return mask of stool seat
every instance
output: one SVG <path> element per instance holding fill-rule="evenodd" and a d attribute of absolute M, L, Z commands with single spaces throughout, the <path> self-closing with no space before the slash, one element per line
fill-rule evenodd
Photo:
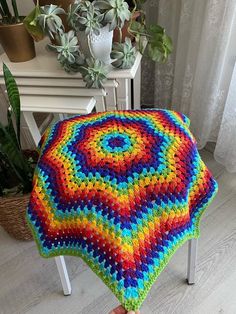
<path fill-rule="evenodd" d="M 183 114 L 166 110 L 138 110 L 136 111 L 118 111 L 98 113 L 73 117 L 57 123 L 46 131 L 39 144 L 40 156 L 35 174 L 32 194 L 27 211 L 27 217 L 39 249 L 40 254 L 44 257 L 51 257 L 65 255 L 72 255 L 81 257 L 112 291 L 127 310 L 137 310 L 144 300 L 149 290 L 176 250 L 187 240 L 199 237 L 199 223 L 202 214 L 217 192 L 217 184 L 198 153 L 195 140 L 189 129 L 189 119 Z"/>

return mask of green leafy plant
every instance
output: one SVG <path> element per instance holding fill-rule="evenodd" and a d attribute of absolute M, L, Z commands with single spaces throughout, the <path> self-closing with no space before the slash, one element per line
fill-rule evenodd
<path fill-rule="evenodd" d="M 152 60 L 156 62 L 165 62 L 168 58 L 169 54 L 172 52 L 173 48 L 172 41 L 170 37 L 166 33 L 164 28 L 157 24 L 152 24 L 148 26 L 146 24 L 146 17 L 145 12 L 143 8 L 144 3 L 148 0 L 132 0 L 133 4 L 133 9 L 132 13 L 137 10 L 141 13 L 138 21 L 130 19 L 130 22 L 128 32 L 135 37 L 135 41 L 138 49 L 143 55 L 145 51 L 147 51 L 146 56 Z"/>
<path fill-rule="evenodd" d="M 132 14 L 137 11 L 141 14 L 137 20 L 130 19 L 128 31 L 130 35 L 134 36 L 137 47 L 141 54 L 144 54 L 152 60 L 156 62 L 165 62 L 168 58 L 169 54 L 172 52 L 173 48 L 172 42 L 170 37 L 166 33 L 165 29 L 158 24 L 154 24 L 147 26 L 146 23 L 146 15 L 143 9 L 143 5 L 148 1 L 146 0 L 129 0 L 129 6 L 132 7 Z"/>
<path fill-rule="evenodd" d="M 99 60 L 95 60 L 94 58 L 87 58 L 84 65 L 80 66 L 79 70 L 82 75 L 83 78 L 86 83 L 86 87 L 90 88 L 90 87 L 94 86 L 96 88 L 102 88 L 103 84 L 106 79 L 109 72 L 109 67 Z"/>
<path fill-rule="evenodd" d="M 34 168 L 31 165 L 30 160 L 27 159 L 24 154 L 21 147 L 20 136 L 20 101 L 19 92 L 15 81 L 10 71 L 4 63 L 3 68 L 4 78 L 8 96 L 9 102 L 9 108 L 7 111 L 7 125 L 0 124 L 0 157 L 1 161 L 0 166 L 0 172 L 7 174 L 9 181 L 11 181 L 9 177 L 13 178 L 13 186 L 3 186 L 3 183 L 0 187 L 0 194 L 4 194 L 5 189 L 13 188 L 14 191 L 26 193 L 31 191 L 31 187 Z"/>
<path fill-rule="evenodd" d="M 128 69 L 132 67 L 135 61 L 136 54 L 136 50 L 135 46 L 134 48 L 130 39 L 126 37 L 125 42 L 123 43 L 115 43 L 113 44 L 113 48 L 111 54 L 111 58 L 116 60 L 115 61 L 111 63 L 114 67 L 124 69 Z"/>
<path fill-rule="evenodd" d="M 11 2 L 13 11 L 13 14 L 11 13 L 7 0 L 0 0 L 0 14 L 2 18 L 1 23 L 4 24 L 15 24 L 21 22 L 21 19 L 19 15 L 17 5 L 16 0 L 12 0 Z"/>
<path fill-rule="evenodd" d="M 35 41 L 39 41 L 43 39 L 45 35 L 45 33 L 42 27 L 39 25 L 38 20 L 38 19 L 41 14 L 41 9 L 39 5 L 38 0 L 37 3 L 35 7 L 29 15 L 25 18 L 23 22 L 26 28 L 31 35 L 34 39 Z"/>
<path fill-rule="evenodd" d="M 165 62 L 168 58 L 169 54 L 172 52 L 173 48 L 172 41 L 170 37 L 166 33 L 165 29 L 159 25 L 153 24 L 148 27 L 140 22 L 134 21 L 132 23 L 129 31 L 135 36 L 139 51 L 144 54 L 146 48 L 147 53 L 146 55 L 152 60 L 156 62 Z"/>
<path fill-rule="evenodd" d="M 110 30 L 114 30 L 116 27 L 121 28 L 124 26 L 125 21 L 130 19 L 130 14 L 129 7 L 126 1 L 122 0 L 97 0 L 95 1 L 94 2 L 94 6 L 99 8 L 104 15 L 104 23 L 109 23 L 110 25 Z"/>
<path fill-rule="evenodd" d="M 166 34 L 165 29 L 158 25 L 151 25 L 147 30 L 147 34 L 148 42 L 147 46 L 148 54 L 151 59 L 156 62 L 165 62 L 172 51 L 173 48 L 171 38 Z"/>

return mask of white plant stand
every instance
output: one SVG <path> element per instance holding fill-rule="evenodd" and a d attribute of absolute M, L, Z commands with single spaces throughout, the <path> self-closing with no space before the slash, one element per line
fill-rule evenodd
<path fill-rule="evenodd" d="M 20 63 L 11 63 L 4 52 L 0 57 L 0 87 L 5 90 L 1 63 L 5 63 L 9 68 L 14 76 L 18 85 L 21 98 L 22 107 L 22 111 L 26 121 L 25 126 L 23 121 L 24 132 L 23 137 L 29 139 L 32 134 L 35 142 L 41 134 L 34 119 L 34 112 L 44 112 L 56 114 L 64 114 L 68 113 L 77 114 L 83 114 L 90 113 L 95 106 L 97 112 L 107 110 L 115 110 L 140 109 L 140 76 L 141 61 L 142 57 L 140 53 L 137 53 L 135 62 L 132 68 L 122 70 L 111 67 L 107 82 L 104 85 L 104 89 L 86 89 L 80 73 L 70 74 L 66 73 L 61 67 L 57 60 L 55 52 L 45 50 L 47 41 L 43 41 L 36 44 L 36 58 L 26 62 Z M 133 81 L 133 90 L 131 87 L 131 81 Z M 32 140 L 29 144 L 29 146 L 33 144 Z M 27 126 L 30 131 L 27 133 Z"/>

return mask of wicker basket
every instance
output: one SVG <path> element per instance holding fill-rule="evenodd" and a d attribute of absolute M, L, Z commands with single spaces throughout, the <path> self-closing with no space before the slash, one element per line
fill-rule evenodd
<path fill-rule="evenodd" d="M 10 235 L 16 239 L 21 240 L 32 240 L 33 238 L 32 234 L 27 224 L 26 219 L 26 209 L 29 202 L 30 193 L 22 196 L 6 197 L 0 197 L 0 224 L 7 232 Z"/>

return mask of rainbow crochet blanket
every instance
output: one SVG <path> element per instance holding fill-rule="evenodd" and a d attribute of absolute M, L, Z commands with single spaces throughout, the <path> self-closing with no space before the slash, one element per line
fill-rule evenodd
<path fill-rule="evenodd" d="M 57 123 L 45 132 L 40 143 L 40 156 L 34 179 L 33 189 L 27 212 L 27 217 L 42 257 L 49 257 L 63 255 L 73 255 L 81 257 L 112 291 L 127 310 L 135 310 L 139 308 L 152 285 L 175 251 L 187 240 L 199 236 L 199 223 L 201 215 L 217 191 L 217 184 L 199 156 L 195 140 L 189 130 L 189 120 L 182 114 L 165 110 L 145 110 L 143 111 L 120 111 L 100 113 L 73 117 Z"/>

